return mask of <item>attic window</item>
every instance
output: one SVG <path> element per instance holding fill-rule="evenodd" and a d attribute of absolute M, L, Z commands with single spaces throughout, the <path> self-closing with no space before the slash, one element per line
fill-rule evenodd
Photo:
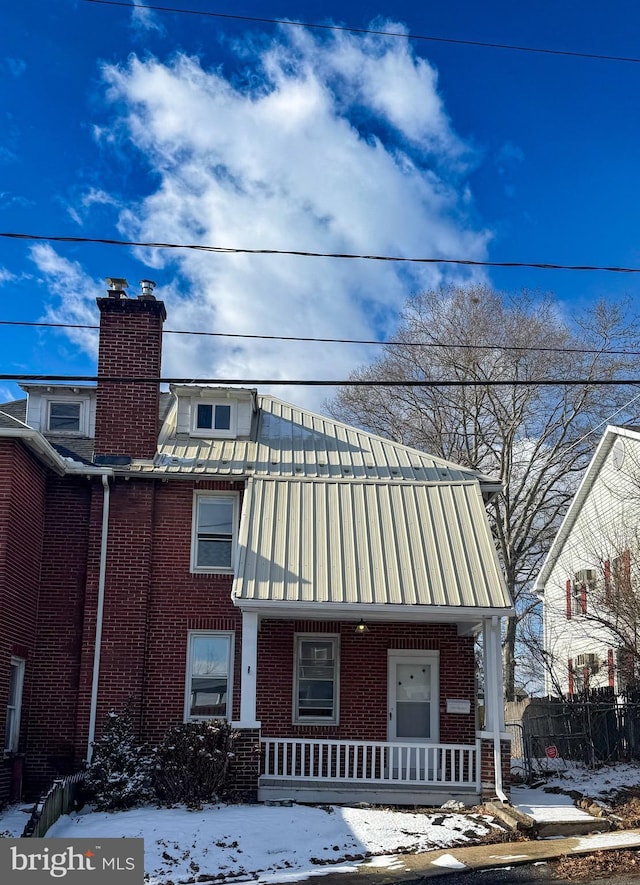
<path fill-rule="evenodd" d="M 49 432 L 80 433 L 81 409 L 81 402 L 59 401 L 50 401 L 49 406 L 48 428 Z"/>
<path fill-rule="evenodd" d="M 208 435 L 230 437 L 236 436 L 236 404 L 232 402 L 210 402 L 196 402 L 193 414 L 193 433 L 200 435 Z"/>

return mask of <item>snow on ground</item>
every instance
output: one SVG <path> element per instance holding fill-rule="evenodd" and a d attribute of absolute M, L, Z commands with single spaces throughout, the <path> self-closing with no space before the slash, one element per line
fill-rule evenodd
<path fill-rule="evenodd" d="M 200 875 L 224 874 L 226 878 L 270 882 L 294 881 L 312 875 L 355 869 L 355 862 L 366 856 L 425 851 L 480 841 L 494 826 L 489 817 L 454 813 L 412 813 L 388 809 L 327 806 L 274 807 L 259 805 L 215 805 L 192 812 L 182 807 L 164 808 L 146 807 L 118 813 L 82 813 L 62 817 L 49 831 L 47 836 L 60 838 L 143 837 L 145 841 L 145 865 L 149 885 L 159 885 L 170 880 L 177 885 Z"/>
<path fill-rule="evenodd" d="M 28 805 L 13 805 L 3 809 L 0 813 L 0 837 L 20 837 L 30 817 L 32 806 Z"/>
<path fill-rule="evenodd" d="M 547 790 L 557 788 L 566 792 L 574 790 L 588 797 L 605 800 L 619 790 L 636 786 L 640 786 L 640 764 L 627 763 L 614 766 L 604 766 L 599 769 L 592 769 L 580 768 L 560 773 L 546 782 L 545 786 Z"/>
<path fill-rule="evenodd" d="M 569 795 L 545 792 L 544 790 L 517 786 L 513 786 L 511 792 L 511 802 L 518 810 L 539 822 L 565 822 L 590 819 L 590 815 L 583 810 L 575 806 L 573 800 Z"/>
<path fill-rule="evenodd" d="M 584 796 L 604 802 L 620 789 L 640 785 L 640 764 L 621 764 L 613 767 L 606 766 L 599 769 L 574 768 L 557 774 L 535 788 L 524 786 L 513 786 L 511 792 L 511 802 L 517 809 L 540 822 L 576 821 L 582 819 L 589 819 L 590 815 L 574 805 L 574 801 L 568 793 L 576 792 Z"/>

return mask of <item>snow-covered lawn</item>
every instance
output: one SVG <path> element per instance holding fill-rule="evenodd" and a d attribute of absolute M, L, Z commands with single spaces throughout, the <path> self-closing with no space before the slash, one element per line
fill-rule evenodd
<path fill-rule="evenodd" d="M 372 855 L 376 864 L 384 867 L 389 855 L 404 852 L 422 852 L 483 841 L 497 825 L 487 816 L 446 811 L 417 813 L 389 809 L 330 806 L 269 807 L 261 805 L 214 805 L 196 811 L 149 807 L 111 814 L 87 810 L 61 818 L 47 834 L 52 837 L 142 837 L 145 841 L 145 864 L 149 885 L 193 882 L 199 876 L 223 876 L 229 880 L 266 883 L 291 882 L 328 872 L 353 870 L 358 860 Z M 543 819 L 568 797 L 546 793 L 544 788 L 558 788 L 564 792 L 574 791 L 606 801 L 613 791 L 640 784 L 640 765 L 621 765 L 597 770 L 572 770 L 526 792 L 526 799 L 541 808 Z M 17 805 L 0 813 L 0 836 L 20 836 L 28 816 Z"/>
<path fill-rule="evenodd" d="M 145 867 L 150 885 L 191 881 L 198 876 L 224 874 L 225 878 L 263 882 L 293 881 L 331 871 L 353 869 L 356 861 L 368 856 L 423 851 L 480 841 L 495 827 L 489 817 L 448 812 L 422 814 L 375 808 L 239 805 L 214 805 L 197 811 L 175 808 L 146 807 L 118 813 L 86 812 L 63 817 L 47 832 L 50 837 L 143 837 L 145 841 Z M 0 833 L 5 829 L 4 819 L 0 816 Z"/>

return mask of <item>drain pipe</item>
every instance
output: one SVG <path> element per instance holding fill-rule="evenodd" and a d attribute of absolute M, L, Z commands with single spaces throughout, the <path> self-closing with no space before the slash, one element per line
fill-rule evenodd
<path fill-rule="evenodd" d="M 106 571 L 110 493 L 109 481 L 107 474 L 102 474 L 103 496 L 101 537 L 96 622 L 90 712 L 88 742 L 86 758 L 86 763 L 90 764 L 93 752 L 93 744 L 95 737 L 98 697 L 98 691 L 104 606 Z"/>
<path fill-rule="evenodd" d="M 491 620 L 491 625 L 487 635 L 491 637 L 491 646 L 490 655 L 492 675 L 492 687 L 494 703 L 493 728 L 493 747 L 495 786 L 496 796 L 504 803 L 509 804 L 509 800 L 504 791 L 503 786 L 501 754 L 501 738 L 500 727 L 502 720 L 501 707 L 503 703 L 501 687 L 502 683 L 500 668 L 500 635 L 498 630 L 499 620 L 494 616 Z"/>

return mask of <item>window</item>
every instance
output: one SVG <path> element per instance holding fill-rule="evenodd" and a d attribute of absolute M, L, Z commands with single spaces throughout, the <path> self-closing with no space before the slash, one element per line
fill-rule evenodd
<path fill-rule="evenodd" d="M 198 435 L 209 435 L 213 432 L 214 436 L 234 437 L 236 433 L 236 402 L 196 402 L 193 417 L 193 432 Z"/>
<path fill-rule="evenodd" d="M 52 432 L 79 433 L 81 426 L 81 403 L 69 401 L 49 401 L 48 431 Z"/>
<path fill-rule="evenodd" d="M 185 711 L 185 719 L 231 718 L 231 701 L 233 646 L 233 634 L 220 632 L 189 633 Z"/>
<path fill-rule="evenodd" d="M 4 747 L 5 752 L 17 752 L 19 743 L 20 722 L 22 699 L 22 692 L 24 679 L 25 661 L 12 656 L 10 666 L 9 688 Z"/>
<path fill-rule="evenodd" d="M 322 636 L 297 636 L 296 640 L 295 657 L 294 710 L 294 721 L 299 723 L 310 722 L 333 724 L 338 721 L 338 638 Z"/>
<path fill-rule="evenodd" d="M 613 600 L 620 600 L 629 599 L 632 591 L 631 584 L 631 558 L 629 550 L 625 550 L 618 556 L 612 559 L 610 563 L 610 573 L 613 595 Z"/>
<path fill-rule="evenodd" d="M 235 544 L 236 508 L 237 500 L 235 496 L 201 493 L 195 495 L 194 504 L 192 570 L 204 572 L 231 572 L 233 568 Z"/>

